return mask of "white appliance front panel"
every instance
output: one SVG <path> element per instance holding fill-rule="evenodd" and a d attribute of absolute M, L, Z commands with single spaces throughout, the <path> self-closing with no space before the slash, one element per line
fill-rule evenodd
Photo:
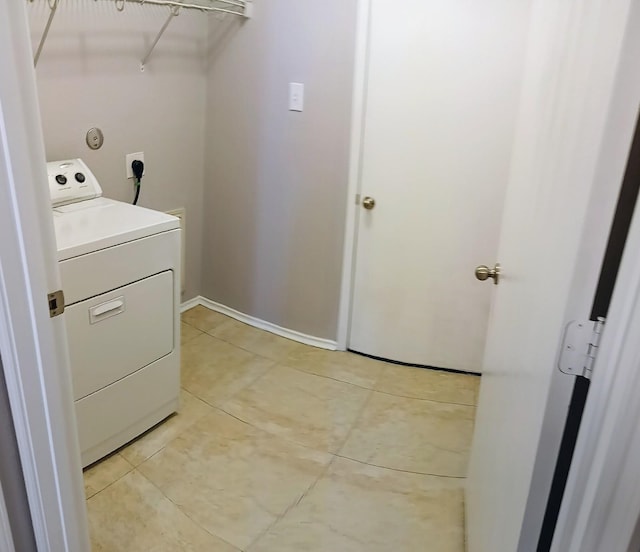
<path fill-rule="evenodd" d="M 180 383 L 179 356 L 174 352 L 148 366 L 80 400 L 75 402 L 78 431 L 83 468 L 96 461 L 130 441 L 177 410 L 179 405 L 179 387 Z"/>
<path fill-rule="evenodd" d="M 166 271 L 101 295 L 72 305 L 65 310 L 75 400 L 80 399 L 146 366 L 171 352 L 174 347 L 174 282 L 173 271 Z"/>
<path fill-rule="evenodd" d="M 143 279 L 171 268 L 176 274 L 180 268 L 180 230 L 174 230 L 100 250 L 95 252 L 66 260 L 59 263 L 66 304 L 70 305 Z M 175 301 L 179 301 L 178 294 Z"/>

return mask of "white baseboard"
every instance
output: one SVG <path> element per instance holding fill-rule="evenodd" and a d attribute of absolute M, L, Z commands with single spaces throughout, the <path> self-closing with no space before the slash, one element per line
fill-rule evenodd
<path fill-rule="evenodd" d="M 180 313 L 183 313 L 188 310 L 192 308 L 201 304 L 200 300 L 201 298 L 202 297 L 198 296 L 193 298 L 182 303 L 180 307 Z"/>
<path fill-rule="evenodd" d="M 293 330 L 285 328 L 264 320 L 248 315 L 226 306 L 201 296 L 199 296 L 182 303 L 180 311 L 183 312 L 199 305 L 221 313 L 252 326 L 295 341 L 308 345 L 329 350 L 337 350 L 337 342 L 332 340 L 312 336 Z"/>

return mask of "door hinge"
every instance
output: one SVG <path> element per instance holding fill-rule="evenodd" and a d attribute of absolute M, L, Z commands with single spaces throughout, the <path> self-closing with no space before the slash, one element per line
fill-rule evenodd
<path fill-rule="evenodd" d="M 47 295 L 50 315 L 51 319 L 63 313 L 65 309 L 65 303 L 64 294 L 62 290 L 58 290 Z"/>
<path fill-rule="evenodd" d="M 596 359 L 605 322 L 605 318 L 599 317 L 597 321 L 573 321 L 568 323 L 565 329 L 558 363 L 558 367 L 561 372 L 569 375 L 582 376 L 590 380 Z"/>

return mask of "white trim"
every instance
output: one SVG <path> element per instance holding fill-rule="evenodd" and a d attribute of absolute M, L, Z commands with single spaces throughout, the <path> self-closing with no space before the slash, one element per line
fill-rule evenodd
<path fill-rule="evenodd" d="M 11 529 L 8 517 L 8 514 L 1 484 L 0 485 L 0 552 L 15 552 Z"/>
<path fill-rule="evenodd" d="M 188 310 L 189 310 L 199 305 L 202 305 L 200 296 L 197 296 L 193 298 L 186 301 L 181 304 L 180 308 L 180 312 L 181 314 Z"/>
<path fill-rule="evenodd" d="M 338 350 L 347 350 L 351 320 L 352 301 L 358 229 L 358 223 L 360 211 L 359 207 L 356 203 L 356 196 L 360 193 L 361 181 L 361 172 L 367 101 L 367 92 L 369 49 L 369 28 L 370 22 L 371 0 L 358 0 L 358 14 L 356 34 L 356 49 L 354 69 L 354 79 L 352 105 L 351 138 L 349 176 L 348 185 L 341 290 L 338 319 L 337 346 Z"/>
<path fill-rule="evenodd" d="M 288 339 L 308 345 L 328 350 L 337 350 L 337 342 L 327 339 L 308 335 L 297 331 L 282 327 L 272 323 L 244 313 L 201 296 L 199 296 L 186 302 L 181 305 L 181 312 L 200 305 L 226 315 L 244 323 Z"/>
<path fill-rule="evenodd" d="M 0 348 L 35 537 L 39 552 L 68 551 L 86 552 L 90 549 L 85 502 L 65 330 L 63 317 L 50 319 L 46 293 L 60 288 L 52 215 L 48 193 L 44 146 L 40 119 L 25 3 L 0 1 L 0 161 L 0 323 Z"/>
<path fill-rule="evenodd" d="M 640 342 L 637 338 L 640 332 L 640 219 L 637 208 L 627 245 L 594 372 L 590 393 L 587 403 L 565 497 L 560 516 L 553 551 L 580 552 L 595 550 L 626 550 L 640 516 L 640 480 L 637 476 L 637 468 L 640 464 L 640 403 L 637 399 L 640 393 Z"/>
<path fill-rule="evenodd" d="M 630 544 L 640 518 L 640 481 L 637 476 L 637 468 L 640 464 L 640 403 L 636 400 L 640 393 L 640 342 L 637 338 L 640 327 L 640 209 L 636 207 L 602 340 L 594 369 L 592 381 L 552 548 L 554 552 L 587 552 L 593 550 L 638 550 L 637 541 L 631 549 Z M 637 116 L 637 107 L 640 96 L 640 77 L 634 69 L 640 50 L 640 36 L 636 31 L 640 22 L 640 5 L 632 1 L 627 23 L 625 41 L 618 71 L 617 93 L 612 102 L 611 135 L 626 135 L 620 130 Z M 602 178 L 610 177 L 611 172 L 607 171 Z"/>
<path fill-rule="evenodd" d="M 640 410 L 636 404 L 640 386 L 637 376 L 640 356 L 640 343 L 637 339 L 640 299 L 640 259 L 638 255 L 640 240 L 640 210 L 636 206 L 636 213 L 630 230 L 593 376 L 586 407 L 561 509 L 552 550 L 561 552 L 599 550 L 627 550 L 630 538 L 640 514 L 640 487 L 637 477 L 637 467 L 640 463 L 640 436 L 635 431 Z M 634 2 L 624 2 L 620 4 L 607 3 L 607 12 L 624 18 L 627 11 L 625 36 L 617 71 L 616 89 L 612 101 L 596 178 L 604 183 L 619 182 L 626 163 L 637 116 L 637 107 L 640 100 L 640 76 L 635 69 L 640 51 L 640 36 L 636 31 L 640 22 L 640 5 Z M 599 32 L 599 45 L 607 43 Z"/>

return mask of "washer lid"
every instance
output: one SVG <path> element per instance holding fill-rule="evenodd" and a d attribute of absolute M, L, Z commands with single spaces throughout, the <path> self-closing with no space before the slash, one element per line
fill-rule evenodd
<path fill-rule="evenodd" d="M 90 200 L 61 206 L 53 209 L 53 215 L 58 251 L 58 260 L 64 260 L 166 231 L 180 228 L 179 218 L 164 213 L 105 198 L 97 198 Z"/>

